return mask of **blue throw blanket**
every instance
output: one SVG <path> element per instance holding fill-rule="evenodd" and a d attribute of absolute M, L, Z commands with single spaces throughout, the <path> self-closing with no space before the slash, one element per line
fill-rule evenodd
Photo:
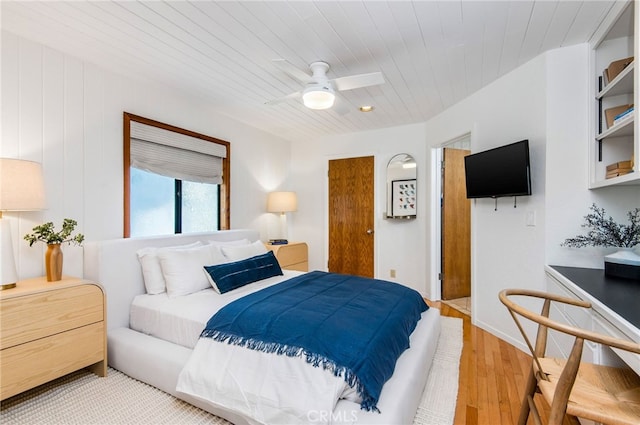
<path fill-rule="evenodd" d="M 355 387 L 362 399 L 361 408 L 378 411 L 376 406 L 383 386 L 393 373 L 397 359 L 409 346 L 409 338 L 422 314 L 428 307 L 418 292 L 399 284 L 354 276 L 314 271 L 288 280 L 246 296 L 229 304 L 216 313 L 208 322 L 201 336 L 265 352 L 304 357 L 309 364 L 332 371 L 335 376 L 342 376 L 349 385 Z"/>

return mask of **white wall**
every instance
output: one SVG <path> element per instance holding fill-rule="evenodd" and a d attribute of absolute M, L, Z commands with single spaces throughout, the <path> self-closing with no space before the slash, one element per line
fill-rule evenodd
<path fill-rule="evenodd" d="M 264 239 L 274 217 L 265 213 L 266 193 L 281 186 L 288 176 L 290 159 L 290 143 L 247 126 L 214 112 L 202 99 L 187 96 L 164 87 L 107 72 L 83 61 L 4 31 L 2 37 L 2 142 L 0 146 L 0 156 L 33 160 L 42 162 L 46 181 L 47 210 L 40 212 L 5 213 L 4 217 L 10 220 L 19 278 L 43 275 L 44 244 L 30 247 L 22 238 L 35 225 L 52 220 L 58 228 L 65 217 L 78 220 L 78 229 L 89 241 L 122 237 L 123 228 L 122 137 L 123 110 L 132 113 L 205 134 L 231 142 L 231 228 L 252 228 L 260 231 Z M 82 252 L 80 248 L 65 246 L 64 274 L 82 275 Z"/>
<path fill-rule="evenodd" d="M 570 248 L 559 246 L 566 239 L 586 232 L 581 226 L 592 202 L 603 208 L 619 223 L 628 223 L 627 212 L 640 206 L 640 186 L 620 186 L 591 190 L 587 190 L 589 179 L 589 144 L 594 143 L 588 117 L 595 114 L 595 81 L 589 77 L 589 45 L 582 45 L 571 48 L 558 49 L 548 53 L 547 68 L 547 178 L 546 205 L 548 223 L 545 236 L 547 264 L 592 268 L 603 268 L 603 256 L 615 251 L 615 248 Z"/>
<path fill-rule="evenodd" d="M 438 144 L 462 133 L 471 132 L 471 151 L 476 152 L 524 139 L 529 139 L 531 164 L 532 196 L 517 198 L 517 208 L 513 208 L 513 198 L 499 198 L 497 210 L 493 199 L 480 199 L 472 201 L 472 307 L 474 323 L 497 334 L 510 333 L 508 313 L 496 297 L 500 289 L 507 287 L 526 287 L 534 289 L 542 289 L 544 280 L 545 170 L 545 90 L 545 56 L 542 55 L 527 63 L 444 112 L 427 123 L 427 131 Z M 526 226 L 525 218 L 528 211 L 536 214 L 536 227 Z"/>
<path fill-rule="evenodd" d="M 309 242 L 311 267 L 326 269 L 327 199 L 326 191 L 327 161 L 334 158 L 372 154 L 376 156 L 376 277 L 390 280 L 387 269 L 393 268 L 398 271 L 396 280 L 416 289 L 429 298 L 435 291 L 436 282 L 428 281 L 436 265 L 430 264 L 431 253 L 432 172 L 431 149 L 466 133 L 471 133 L 471 151 L 476 152 L 524 139 L 529 139 L 532 170 L 532 196 L 517 198 L 517 208 L 513 208 L 513 198 L 500 198 L 495 212 L 493 199 L 479 199 L 472 202 L 472 311 L 475 324 L 521 347 L 521 339 L 506 310 L 496 297 L 500 290 L 509 286 L 545 290 L 544 265 L 551 263 L 602 268 L 601 254 L 558 247 L 561 241 L 580 232 L 580 223 L 591 202 L 596 201 L 622 221 L 626 211 L 638 205 L 638 186 L 591 191 L 587 190 L 589 127 L 589 52 L 587 44 L 550 51 L 534 59 L 421 125 L 406 126 L 318 139 L 313 143 L 292 145 L 292 176 L 299 192 L 303 193 L 293 232 L 297 238 Z M 382 219 L 385 198 L 384 169 L 389 158 L 404 151 L 417 158 L 419 192 L 418 219 L 410 222 L 395 222 Z M 535 226 L 526 226 L 527 213 L 535 214 Z"/>
<path fill-rule="evenodd" d="M 305 240 L 309 244 L 310 268 L 327 270 L 327 205 L 328 161 L 332 159 L 373 155 L 375 159 L 375 275 L 384 279 L 401 282 L 427 295 L 426 268 L 426 244 L 428 208 L 427 198 L 422 193 L 426 185 L 427 167 L 424 123 L 379 130 L 324 137 L 309 143 L 293 143 L 291 171 L 293 184 L 299 195 L 297 212 L 293 214 L 295 224 L 290 232 L 290 240 Z M 389 160 L 397 153 L 408 153 L 417 160 L 418 189 L 421 193 L 417 200 L 418 219 L 413 220 L 390 220 L 382 218 L 386 209 L 386 167 Z M 396 278 L 389 278 L 389 269 L 397 269 Z"/>
<path fill-rule="evenodd" d="M 500 199 L 498 212 L 494 211 L 493 200 L 477 200 L 472 207 L 474 266 L 473 273 L 477 321 L 486 320 L 493 324 L 492 312 L 498 308 L 494 282 L 505 282 L 505 276 L 513 276 L 525 266 L 529 278 L 541 280 L 544 255 L 544 196 L 545 118 L 544 57 L 540 57 L 458 104 L 423 125 L 405 126 L 317 139 L 313 144 L 293 144 L 292 149 L 292 175 L 300 192 L 307 193 L 307 199 L 301 199 L 294 229 L 296 238 L 309 241 L 311 267 L 326 269 L 327 254 L 326 249 L 327 161 L 333 158 L 374 154 L 376 158 L 376 251 L 375 262 L 376 277 L 401 282 L 430 297 L 434 290 L 429 279 L 435 266 L 430 264 L 431 176 L 431 149 L 466 133 L 472 132 L 472 151 L 478 151 L 526 138 L 530 139 L 533 170 L 534 196 L 519 199 L 519 208 L 513 209 L 511 199 Z M 384 220 L 381 215 L 385 210 L 385 169 L 387 161 L 396 153 L 411 153 L 417 159 L 419 192 L 418 219 L 411 221 Z M 535 209 L 539 226 L 529 229 L 524 224 L 524 214 Z M 388 271 L 392 268 L 397 270 L 397 279 L 390 279 Z M 317 230 L 320 225 L 323 230 L 320 234 Z"/>

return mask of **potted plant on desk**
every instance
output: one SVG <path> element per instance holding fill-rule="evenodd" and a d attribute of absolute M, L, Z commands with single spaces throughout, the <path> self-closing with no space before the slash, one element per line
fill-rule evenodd
<path fill-rule="evenodd" d="M 77 225 L 76 221 L 72 219 L 64 218 L 61 231 L 56 232 L 52 222 L 48 222 L 33 228 L 33 233 L 25 235 L 24 239 L 28 241 L 30 246 L 37 242 L 43 242 L 47 244 L 47 250 L 45 254 L 45 264 L 47 280 L 49 282 L 61 280 L 62 276 L 63 260 L 63 254 L 61 248 L 62 243 L 73 243 L 80 246 L 84 240 L 84 235 L 79 233 L 75 236 L 70 236 Z"/>
<path fill-rule="evenodd" d="M 599 208 L 594 204 L 592 204 L 590 213 L 584 217 L 585 221 L 582 227 L 590 229 L 587 234 L 567 239 L 560 245 L 579 248 L 589 246 L 614 247 L 618 249 L 615 253 L 605 256 L 605 274 L 614 276 L 640 280 L 640 256 L 634 252 L 634 248 L 640 243 L 640 208 L 635 208 L 627 213 L 629 221 L 628 225 L 616 223 L 611 216 L 606 217 L 604 208 Z"/>

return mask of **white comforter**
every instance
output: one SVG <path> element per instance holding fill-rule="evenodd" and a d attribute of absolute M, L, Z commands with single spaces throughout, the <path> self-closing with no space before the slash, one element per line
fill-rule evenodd
<path fill-rule="evenodd" d="M 190 395 L 216 406 L 238 412 L 251 419 L 251 423 L 260 424 L 281 424 L 330 423 L 331 415 L 339 398 L 345 398 L 360 402 L 355 390 L 349 387 L 344 380 L 321 368 L 308 365 L 304 358 L 265 353 L 213 340 L 209 338 L 200 338 L 187 364 L 180 374 L 177 386 L 178 392 Z"/>
<path fill-rule="evenodd" d="M 366 412 L 359 409 L 361 400 L 354 388 L 348 387 L 343 378 L 334 377 L 331 373 L 307 364 L 304 359 L 276 355 L 215 341 L 209 338 L 201 338 L 178 378 L 177 391 L 192 396 L 215 408 L 223 408 L 241 413 L 251 424 L 301 424 L 305 423 L 322 424 L 334 423 L 347 424 L 381 423 L 377 412 Z M 381 411 L 394 418 L 412 418 L 415 412 L 395 411 L 398 404 L 403 405 L 397 398 L 416 398 L 416 407 L 426 380 L 422 369 L 429 369 L 439 334 L 439 309 L 428 309 L 422 316 L 410 338 L 410 348 L 403 353 L 398 360 L 394 374 L 384 386 L 378 405 Z M 343 408 L 335 409 L 341 399 L 354 403 L 339 403 Z M 396 377 L 397 373 L 405 378 Z"/>
<path fill-rule="evenodd" d="M 240 414 L 252 424 L 311 424 L 354 423 L 359 420 L 361 399 L 356 390 L 348 385 L 343 378 L 334 376 L 332 372 L 308 364 L 304 357 L 292 357 L 268 353 L 218 341 L 211 338 L 199 338 L 188 361 L 178 377 L 176 392 L 195 398 L 216 409 L 220 408 Z M 336 406 L 340 400 L 351 401 L 353 411 L 336 413 Z M 419 320 L 416 330 L 421 329 L 429 334 L 434 325 L 425 320 Z M 425 344 L 421 341 L 415 339 L 417 331 L 410 336 L 410 346 Z M 421 317 L 438 316 L 427 310 Z M 404 351 L 400 358 L 406 357 L 412 349 Z M 414 365 L 421 360 L 412 359 L 409 364 Z M 364 412 L 377 416 L 376 412 Z"/>
<path fill-rule="evenodd" d="M 312 367 L 302 358 L 294 358 L 261 352 L 207 338 L 199 338 L 200 333 L 211 316 L 225 305 L 241 297 L 301 274 L 300 272 L 284 271 L 284 276 L 266 279 L 221 295 L 208 290 L 178 299 L 168 298 L 165 294 L 140 296 L 135 300 L 131 315 L 131 328 L 194 349 L 188 362 L 180 375 L 176 390 L 181 393 L 190 395 L 213 405 L 241 413 L 257 424 L 276 424 L 327 423 L 338 399 L 347 399 L 360 404 L 361 400 L 355 390 L 347 385 L 343 378 L 337 377 L 321 368 Z"/>

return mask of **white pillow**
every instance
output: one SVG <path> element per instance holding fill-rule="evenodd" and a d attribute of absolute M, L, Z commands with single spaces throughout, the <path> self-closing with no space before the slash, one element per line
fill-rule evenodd
<path fill-rule="evenodd" d="M 220 248 L 225 257 L 230 261 L 238 261 L 266 253 L 268 250 L 261 241 L 257 241 L 248 245 L 232 246 L 221 246 Z"/>
<path fill-rule="evenodd" d="M 143 277 L 147 294 L 158 294 L 166 291 L 165 281 L 157 254 L 160 251 L 194 248 L 203 244 L 198 241 L 193 243 L 185 245 L 166 247 L 161 248 L 153 247 L 142 248 L 136 252 L 142 269 Z"/>
<path fill-rule="evenodd" d="M 168 250 L 158 253 L 158 256 L 166 284 L 167 293 L 169 297 L 173 297 L 190 294 L 210 287 L 209 281 L 203 273 L 203 266 L 213 264 L 214 259 L 210 246 L 205 245 L 189 249 Z"/>
<path fill-rule="evenodd" d="M 231 261 L 225 257 L 221 249 L 221 246 L 213 244 L 211 244 L 206 246 L 210 247 L 209 248 L 212 256 L 211 258 L 212 262 L 209 264 L 205 264 L 206 266 L 215 265 L 228 262 Z"/>

